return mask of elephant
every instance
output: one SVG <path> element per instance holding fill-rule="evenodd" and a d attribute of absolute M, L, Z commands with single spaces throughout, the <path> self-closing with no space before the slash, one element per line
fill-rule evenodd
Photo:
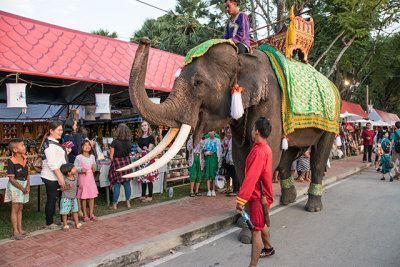
<path fill-rule="evenodd" d="M 193 133 L 193 141 L 196 146 L 205 134 L 212 130 L 220 129 L 229 124 L 231 128 L 233 144 L 233 159 L 238 178 L 241 184 L 245 176 L 245 162 L 252 146 L 251 133 L 255 120 L 261 117 L 268 118 L 273 129 L 267 140 L 273 155 L 273 168 L 279 171 L 281 180 L 282 194 L 280 200 L 282 204 L 286 205 L 295 201 L 297 194 L 290 171 L 290 167 L 298 152 L 311 147 L 311 155 L 310 162 L 313 186 L 320 189 L 328 157 L 336 134 L 315 128 L 297 129 L 287 136 L 288 140 L 288 149 L 283 151 L 281 147 L 283 132 L 281 108 L 281 89 L 271 64 L 267 56 L 264 52 L 256 50 L 251 54 L 238 54 L 234 47 L 226 43 L 218 44 L 212 47 L 202 56 L 194 59 L 191 63 L 184 67 L 180 74 L 175 80 L 172 90 L 166 100 L 160 104 L 156 104 L 150 101 L 145 91 L 145 79 L 150 43 L 150 39 L 142 38 L 137 49 L 130 75 L 129 92 L 132 105 L 136 107 L 142 117 L 151 124 L 168 126 L 172 129 L 149 157 L 153 157 L 162 151 L 165 146 L 179 133 L 176 138 L 177 148 L 169 150 L 159 161 L 159 165 L 153 168 L 161 167 L 176 154 L 186 139 L 191 129 Z M 245 114 L 237 120 L 233 119 L 230 114 L 231 96 L 231 89 L 236 79 L 240 86 L 246 88 L 242 93 L 242 98 Z M 321 211 L 323 207 L 321 200 L 322 190 L 309 190 L 308 200 L 305 207 L 306 211 L 315 212 Z M 133 168 L 131 164 L 124 169 Z M 136 176 L 144 174 L 136 172 Z"/>

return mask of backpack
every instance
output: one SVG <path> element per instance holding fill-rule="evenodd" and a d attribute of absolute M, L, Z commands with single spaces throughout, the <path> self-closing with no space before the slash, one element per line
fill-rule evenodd
<path fill-rule="evenodd" d="M 389 159 L 387 158 L 389 157 L 384 156 L 385 160 L 385 169 L 390 170 L 394 168 L 394 163 Z"/>
<path fill-rule="evenodd" d="M 397 132 L 396 130 L 395 132 L 394 132 L 397 137 L 395 143 L 394 148 L 396 153 L 400 153 L 400 137 L 398 133 Z"/>

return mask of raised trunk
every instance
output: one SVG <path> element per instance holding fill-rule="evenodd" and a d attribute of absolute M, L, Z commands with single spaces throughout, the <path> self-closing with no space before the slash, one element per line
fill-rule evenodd
<path fill-rule="evenodd" d="M 156 125 L 162 125 L 176 128 L 181 126 L 181 123 L 175 121 L 171 115 L 176 113 L 175 105 L 170 97 L 164 102 L 160 104 L 155 104 L 149 99 L 145 90 L 145 79 L 150 45 L 151 41 L 146 38 L 141 38 L 139 46 L 136 52 L 130 75 L 129 86 L 129 95 L 133 106 L 136 107 L 142 117 L 151 124 Z"/>

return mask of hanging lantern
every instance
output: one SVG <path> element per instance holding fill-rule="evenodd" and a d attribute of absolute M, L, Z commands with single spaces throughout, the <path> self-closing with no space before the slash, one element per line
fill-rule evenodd
<path fill-rule="evenodd" d="M 95 111 L 96 107 L 93 105 L 88 105 L 90 106 L 85 106 L 85 120 L 95 120 Z"/>
<path fill-rule="evenodd" d="M 101 93 L 103 94 L 95 94 L 96 102 L 96 109 L 95 113 L 100 114 L 106 113 L 110 113 L 110 103 L 109 98 L 110 100 L 110 94 L 105 94 Z"/>
<path fill-rule="evenodd" d="M 7 92 L 7 108 L 25 108 L 27 107 L 26 100 L 26 83 L 8 83 L 6 84 Z"/>

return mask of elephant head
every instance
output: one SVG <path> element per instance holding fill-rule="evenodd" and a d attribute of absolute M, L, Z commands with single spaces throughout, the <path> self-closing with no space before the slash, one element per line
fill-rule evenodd
<path fill-rule="evenodd" d="M 186 140 L 191 128 L 193 132 L 193 140 L 195 146 L 207 132 L 224 127 L 233 120 L 230 115 L 231 95 L 231 89 L 237 79 L 241 87 L 247 88 L 242 94 L 244 109 L 268 99 L 268 81 L 269 77 L 265 64 L 268 60 L 263 52 L 257 55 L 238 55 L 234 47 L 225 43 L 213 46 L 202 56 L 195 59 L 183 69 L 181 73 L 174 83 L 172 91 L 166 100 L 160 104 L 156 104 L 150 101 L 145 91 L 145 80 L 150 43 L 150 39 L 142 38 L 138 47 L 130 75 L 129 90 L 132 105 L 136 107 L 143 118 L 151 124 L 172 127 L 162 142 L 150 153 L 139 161 L 125 167 L 120 170 L 126 170 L 139 165 L 153 158 L 163 150 L 179 132 L 175 142 L 165 155 L 155 163 L 146 168 L 125 177 L 137 177 L 153 171 L 166 164 L 171 158 L 175 156 Z M 256 73 L 265 73 L 262 76 Z"/>

